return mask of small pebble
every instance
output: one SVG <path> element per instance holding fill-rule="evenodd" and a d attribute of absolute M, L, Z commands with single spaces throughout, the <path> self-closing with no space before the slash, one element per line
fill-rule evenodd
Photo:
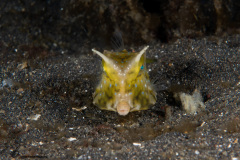
<path fill-rule="evenodd" d="M 195 152 L 196 155 L 199 155 L 200 152 L 197 150 Z"/>
<path fill-rule="evenodd" d="M 78 140 L 74 137 L 70 137 L 69 139 L 68 137 L 68 141 L 73 141 Z"/>
<path fill-rule="evenodd" d="M 138 143 L 134 142 L 133 144 L 134 146 L 138 146 L 141 147 L 141 143 Z"/>
<path fill-rule="evenodd" d="M 2 82 L 2 87 L 6 86 L 10 87 L 10 88 L 14 86 L 14 84 L 13 80 L 12 80 L 8 78 L 9 79 L 4 79 Z"/>
<path fill-rule="evenodd" d="M 19 94 L 24 92 L 24 89 L 23 88 L 19 88 L 17 91 L 18 95 Z"/>

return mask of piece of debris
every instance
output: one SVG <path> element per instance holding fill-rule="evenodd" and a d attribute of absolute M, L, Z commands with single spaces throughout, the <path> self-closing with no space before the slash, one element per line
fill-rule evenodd
<path fill-rule="evenodd" d="M 238 139 L 239 138 L 235 139 L 233 143 L 235 144 L 238 143 Z"/>
<path fill-rule="evenodd" d="M 21 70 L 22 70 L 28 67 L 28 65 L 27 61 L 22 62 L 24 63 L 18 64 L 17 68 Z"/>
<path fill-rule="evenodd" d="M 84 106 L 80 108 L 78 108 L 72 107 L 72 110 L 79 111 L 81 111 L 87 109 L 87 108 L 88 107 Z"/>
<path fill-rule="evenodd" d="M 205 108 L 205 105 L 204 105 L 202 96 L 199 90 L 195 89 L 192 95 L 186 93 L 180 92 L 181 93 L 176 93 L 174 96 L 175 99 L 178 99 L 178 96 L 180 100 L 183 108 L 186 112 L 191 114 L 195 113 L 195 112 Z"/>
<path fill-rule="evenodd" d="M 32 115 L 28 118 L 27 119 L 36 121 L 42 116 L 39 114 L 35 114 L 37 115 Z"/>
<path fill-rule="evenodd" d="M 0 110 L 0 114 L 3 113 L 1 114 L 5 114 L 5 110 Z"/>

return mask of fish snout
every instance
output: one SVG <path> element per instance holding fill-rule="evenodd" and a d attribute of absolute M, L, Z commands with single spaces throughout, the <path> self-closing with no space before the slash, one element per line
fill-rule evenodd
<path fill-rule="evenodd" d="M 130 111 L 130 107 L 129 103 L 125 101 L 121 101 L 121 103 L 120 101 L 117 107 L 117 110 L 118 114 L 123 116 L 127 115 Z"/>

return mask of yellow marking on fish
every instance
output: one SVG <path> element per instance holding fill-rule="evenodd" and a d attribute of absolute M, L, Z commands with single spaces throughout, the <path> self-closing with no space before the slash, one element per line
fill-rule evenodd
<path fill-rule="evenodd" d="M 115 52 L 105 51 L 102 53 L 94 49 L 91 50 L 102 58 L 103 73 L 101 81 L 93 95 L 93 103 L 101 109 L 113 111 L 117 112 L 121 115 L 126 115 L 130 112 L 135 111 L 144 110 L 148 109 L 150 105 L 156 104 L 156 93 L 152 87 L 149 78 L 146 67 L 146 57 L 145 53 L 149 46 L 147 46 L 139 52 L 128 52 L 124 50 L 120 52 Z"/>

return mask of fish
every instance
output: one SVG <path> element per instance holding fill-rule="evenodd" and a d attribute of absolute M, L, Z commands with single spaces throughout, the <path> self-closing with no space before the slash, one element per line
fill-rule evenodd
<path fill-rule="evenodd" d="M 118 112 L 119 115 L 124 116 L 130 112 L 149 109 L 149 105 L 155 105 L 157 97 L 156 99 L 157 94 L 154 89 L 150 81 L 146 66 L 146 51 L 150 46 L 146 46 L 139 52 L 128 52 L 125 49 L 119 52 L 112 52 L 106 50 L 102 53 L 94 49 L 91 50 L 102 58 L 102 65 L 103 71 L 100 82 L 96 88 L 95 92 L 93 94 L 93 104 L 103 110 L 106 110 Z"/>

